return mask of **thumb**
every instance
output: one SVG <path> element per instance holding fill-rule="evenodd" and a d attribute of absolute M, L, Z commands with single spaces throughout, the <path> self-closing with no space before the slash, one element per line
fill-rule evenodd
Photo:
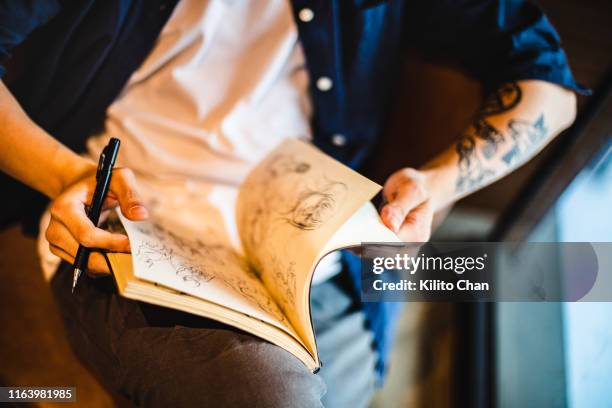
<path fill-rule="evenodd" d="M 393 198 L 381 209 L 381 217 L 384 223 L 392 230 L 397 233 L 400 229 L 405 219 L 409 212 L 427 200 L 427 192 L 418 184 L 413 182 L 409 182 L 399 186 L 393 194 L 388 194 Z"/>
<path fill-rule="evenodd" d="M 145 206 L 144 203 L 137 190 L 136 180 L 133 173 L 130 169 L 120 168 L 114 171 L 111 181 L 110 188 L 116 197 L 123 215 L 133 221 L 138 221 L 146 219 L 148 216 L 148 211 Z"/>

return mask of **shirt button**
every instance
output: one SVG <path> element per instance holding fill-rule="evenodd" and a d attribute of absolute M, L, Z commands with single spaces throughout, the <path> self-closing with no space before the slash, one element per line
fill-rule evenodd
<path fill-rule="evenodd" d="M 347 141 L 345 136 L 341 134 L 334 134 L 331 139 L 333 144 L 336 146 L 340 147 L 345 145 Z"/>
<path fill-rule="evenodd" d="M 333 84 L 332 80 L 328 77 L 323 76 L 317 79 L 316 84 L 317 88 L 321 91 L 327 91 L 331 89 L 333 85 Z"/>
<path fill-rule="evenodd" d="M 310 22 L 314 17 L 314 12 L 309 8 L 304 8 L 299 11 L 298 15 L 299 19 L 303 22 Z"/>

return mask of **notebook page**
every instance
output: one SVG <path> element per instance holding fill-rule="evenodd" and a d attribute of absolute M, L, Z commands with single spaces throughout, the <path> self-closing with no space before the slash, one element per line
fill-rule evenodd
<path fill-rule="evenodd" d="M 237 205 L 237 216 L 238 230 L 247 258 L 259 274 L 264 284 L 307 345 L 315 349 L 315 343 L 310 321 L 308 295 L 312 270 L 326 244 L 339 227 L 379 191 L 381 187 L 326 155 L 308 143 L 292 139 L 284 142 L 264 159 L 249 175 L 239 190 Z"/>
<path fill-rule="evenodd" d="M 192 232 L 173 226 L 171 227 L 152 217 L 146 221 L 132 222 L 117 212 L 130 240 L 134 276 L 140 279 L 155 283 L 227 307 L 269 323 L 295 334 L 291 324 L 272 298 L 262 283 L 251 271 L 247 262 L 230 244 L 211 237 L 198 237 Z"/>

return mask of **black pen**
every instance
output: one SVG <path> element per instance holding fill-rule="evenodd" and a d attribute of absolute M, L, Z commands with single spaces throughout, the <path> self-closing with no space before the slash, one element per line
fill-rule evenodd
<path fill-rule="evenodd" d="M 120 144 L 120 140 L 116 138 L 111 138 L 108 144 L 103 150 L 100 156 L 96 176 L 96 185 L 91 204 L 88 208 L 87 215 L 91 222 L 97 227 L 103 204 L 108 191 L 112 175 L 112 171 L 116 160 Z M 80 244 L 75 258 L 72 288 L 73 292 L 82 273 L 87 267 L 90 249 Z"/>

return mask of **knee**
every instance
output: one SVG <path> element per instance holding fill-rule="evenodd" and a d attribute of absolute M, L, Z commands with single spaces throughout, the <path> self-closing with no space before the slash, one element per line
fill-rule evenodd
<path fill-rule="evenodd" d="M 140 384 L 147 383 L 144 387 L 131 387 L 130 397 L 142 406 L 171 406 L 175 407 L 208 406 L 241 407 L 245 406 L 262 407 L 322 407 L 321 400 L 326 390 L 325 384 L 321 377 L 313 374 L 295 357 L 281 348 L 249 335 L 226 331 L 220 331 L 200 342 L 208 346 L 191 348 L 193 342 L 177 344 L 156 357 L 149 356 L 146 372 L 141 373 Z M 151 358 L 159 363 L 156 368 L 151 367 Z"/>
<path fill-rule="evenodd" d="M 218 371 L 216 384 L 221 392 L 217 395 L 219 406 L 291 407 L 322 407 L 321 400 L 326 391 L 325 383 L 320 376 L 312 374 L 298 359 L 281 348 L 260 340 L 249 342 L 220 355 L 216 365 Z"/>

